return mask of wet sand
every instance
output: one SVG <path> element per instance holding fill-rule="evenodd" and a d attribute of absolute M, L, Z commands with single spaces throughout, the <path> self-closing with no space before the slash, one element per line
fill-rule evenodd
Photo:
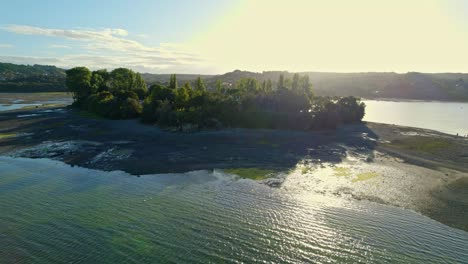
<path fill-rule="evenodd" d="M 347 196 L 351 199 L 364 199 L 415 210 L 451 226 L 468 230 L 468 139 L 428 130 L 373 123 L 345 126 L 332 131 L 307 132 L 293 131 L 234 129 L 188 133 L 164 131 L 155 126 L 141 124 L 136 120 L 102 120 L 70 108 L 43 108 L 0 112 L 0 155 L 20 157 L 57 159 L 71 165 L 103 170 L 122 170 L 135 175 L 212 169 L 241 168 L 259 168 L 277 171 L 273 178 L 261 182 L 274 186 L 308 194 L 312 193 Z"/>

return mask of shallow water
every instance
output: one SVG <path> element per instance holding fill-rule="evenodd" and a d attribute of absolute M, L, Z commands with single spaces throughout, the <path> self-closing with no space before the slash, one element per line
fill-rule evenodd
<path fill-rule="evenodd" d="M 39 103 L 30 104 L 16 103 L 12 104 L 0 104 L 0 111 L 8 111 L 21 109 L 27 107 L 33 107 L 43 105 Z"/>
<path fill-rule="evenodd" d="M 29 159 L 0 157 L 0 259 L 5 263 L 23 262 L 28 263 L 142 263 L 175 262 L 179 263 L 260 262 L 293 263 L 330 262 L 349 263 L 362 262 L 393 263 L 397 262 L 416 263 L 466 263 L 468 259 L 468 233 L 448 227 L 412 211 L 373 203 L 322 195 L 308 195 L 302 191 L 271 188 L 250 180 L 243 180 L 215 171 L 202 171 L 179 174 L 146 175 L 137 177 L 121 172 L 104 172 L 69 166 L 61 162 L 44 159 Z"/>
<path fill-rule="evenodd" d="M 366 107 L 364 121 L 376 122 L 390 124 L 430 129 L 451 134 L 468 135 L 468 103 L 448 102 L 418 101 L 386 101 L 364 100 Z"/>
<path fill-rule="evenodd" d="M 68 105 L 72 103 L 72 97 L 64 93 L 60 93 L 58 94 L 54 93 L 50 94 L 46 93 L 0 93 L 0 112 L 5 111 L 17 110 L 23 108 L 38 107 L 44 105 Z"/>

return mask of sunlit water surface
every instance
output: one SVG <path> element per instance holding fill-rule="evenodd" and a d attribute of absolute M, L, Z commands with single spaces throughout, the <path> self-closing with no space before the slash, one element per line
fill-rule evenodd
<path fill-rule="evenodd" d="M 179 174 L 148 175 L 137 177 L 121 172 L 104 172 L 69 166 L 60 162 L 43 159 L 29 159 L 0 157 L 0 262 L 5 263 L 198 263 L 242 262 L 311 263 L 354 263 L 358 262 L 387 263 L 463 263 L 468 261 L 468 233 L 446 226 L 412 211 L 363 201 L 359 202 L 331 196 L 309 195 L 305 192 L 273 188 L 248 180 L 242 180 L 219 172 L 202 171 Z"/>
<path fill-rule="evenodd" d="M 364 121 L 368 121 L 414 127 L 430 129 L 439 131 L 451 134 L 468 135 L 468 103 L 446 102 L 420 101 L 386 101 L 364 100 L 366 107 L 366 113 L 364 117 Z"/>

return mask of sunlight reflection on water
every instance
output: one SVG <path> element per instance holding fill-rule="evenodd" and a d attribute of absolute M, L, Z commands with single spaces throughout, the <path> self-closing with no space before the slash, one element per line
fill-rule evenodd
<path fill-rule="evenodd" d="M 108 263 L 116 262 L 143 263 L 168 261 L 182 263 L 205 262 L 251 262 L 255 261 L 283 263 L 312 262 L 462 262 L 468 258 L 468 233 L 448 227 L 408 210 L 367 202 L 344 199 L 338 196 L 307 192 L 307 188 L 293 188 L 293 184 L 305 184 L 307 179 L 300 169 L 292 172 L 291 181 L 284 182 L 287 188 L 272 188 L 250 180 L 242 179 L 216 171 L 197 171 L 181 174 L 163 174 L 135 177 L 119 171 L 105 172 L 69 166 L 58 161 L 0 157 L 0 207 L 1 215 L 0 258 L 7 261 L 18 259 L 36 263 L 65 262 L 78 261 Z M 326 174 L 339 183 L 347 179 Z"/>

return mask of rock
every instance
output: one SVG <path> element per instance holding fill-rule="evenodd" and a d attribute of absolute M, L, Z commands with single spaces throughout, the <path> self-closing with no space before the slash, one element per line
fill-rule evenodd
<path fill-rule="evenodd" d="M 283 182 L 283 179 L 275 178 L 268 178 L 270 179 L 266 179 L 262 182 L 265 184 L 271 187 L 280 187 Z"/>

